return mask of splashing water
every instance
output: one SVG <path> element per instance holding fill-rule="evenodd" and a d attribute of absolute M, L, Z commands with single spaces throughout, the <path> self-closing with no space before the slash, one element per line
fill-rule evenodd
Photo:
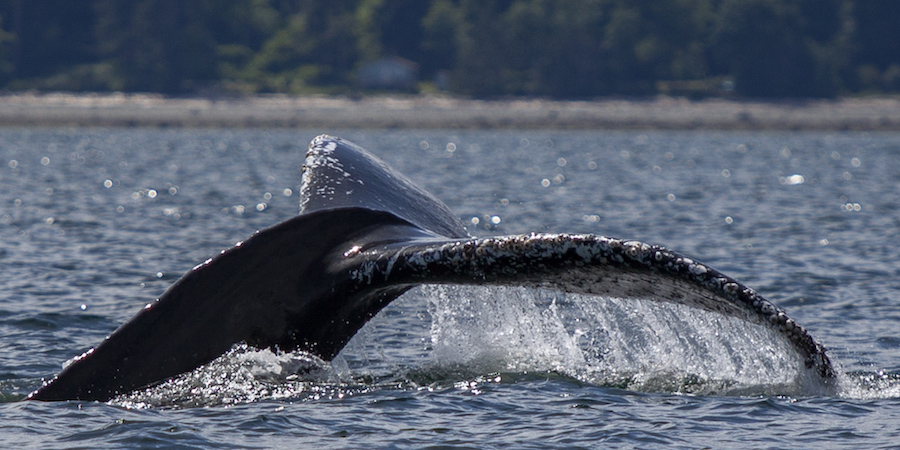
<path fill-rule="evenodd" d="M 240 404 L 264 400 L 342 398 L 345 393 L 337 375 L 330 364 L 307 353 L 299 352 L 286 353 L 255 349 L 245 344 L 237 344 L 230 351 L 206 365 L 156 386 L 119 397 L 112 402 L 130 408 L 161 407 L 189 407 Z"/>
<path fill-rule="evenodd" d="M 490 287 L 426 286 L 421 289 L 430 317 L 431 356 L 427 366 L 434 371 L 465 368 L 468 374 L 533 372 L 558 375 L 594 385 L 623 388 L 634 391 L 707 395 L 766 395 L 809 396 L 824 395 L 845 398 L 900 398 L 900 374 L 883 370 L 844 372 L 836 360 L 837 380 L 828 385 L 816 374 L 804 368 L 803 359 L 783 336 L 768 327 L 746 322 L 736 318 L 697 310 L 684 305 L 637 299 L 606 298 L 519 287 Z"/>
<path fill-rule="evenodd" d="M 365 326 L 331 364 L 301 351 L 286 353 L 255 349 L 242 343 L 211 363 L 154 387 L 120 397 L 112 402 L 130 408 L 211 406 L 286 399 L 294 401 L 337 399 L 378 389 L 429 389 L 466 384 L 522 379 L 522 375 L 568 378 L 581 383 L 648 392 L 668 392 L 703 395 L 818 395 L 827 391 L 818 376 L 804 369 L 802 359 L 782 336 L 769 328 L 679 305 L 568 294 L 548 290 L 510 287 L 426 286 L 405 295 Z M 863 373 L 855 383 L 844 378 L 842 391 L 859 396 L 876 388 L 882 393 L 898 387 L 898 381 Z"/>
<path fill-rule="evenodd" d="M 567 294 L 539 289 L 433 287 L 434 295 L 429 296 L 433 321 L 434 359 L 438 365 L 459 364 L 489 371 L 511 372 L 532 371 L 553 372 L 596 385 L 625 387 L 632 390 L 714 394 L 810 393 L 823 389 L 818 377 L 804 369 L 802 359 L 784 338 L 767 327 L 751 324 L 735 318 L 706 313 L 681 305 L 655 303 L 647 300 L 626 300 Z"/>

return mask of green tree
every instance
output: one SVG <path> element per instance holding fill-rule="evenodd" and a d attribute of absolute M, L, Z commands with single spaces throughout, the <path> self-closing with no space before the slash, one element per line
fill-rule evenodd
<path fill-rule="evenodd" d="M 454 67 L 457 57 L 457 36 L 463 19 L 460 8 L 456 6 L 452 0 L 434 0 L 421 22 L 423 30 L 423 39 L 421 43 L 423 72 L 432 73 L 439 71 L 449 71 Z"/>
<path fill-rule="evenodd" d="M 78 85 L 76 77 L 58 77 L 58 74 L 77 70 L 96 61 L 96 41 L 93 34 L 94 18 L 90 2 L 73 2 L 62 0 L 31 1 L 19 0 L 0 2 L 0 15 L 4 20 L 0 25 L 3 29 L 0 33 L 0 71 L 5 74 L 0 76 L 14 87 L 31 87 L 70 88 Z M 45 80 L 54 77 L 62 84 L 50 86 Z"/>
<path fill-rule="evenodd" d="M 451 16 L 456 18 L 454 38 L 455 50 L 452 75 L 454 88 L 462 93 L 481 97 L 495 95 L 510 94 L 505 78 L 509 77 L 507 61 L 509 48 L 503 40 L 502 29 L 497 19 L 511 2 L 504 0 L 462 0 L 457 5 L 458 11 L 449 11 Z"/>
<path fill-rule="evenodd" d="M 734 77 L 737 91 L 744 95 L 758 97 L 824 97 L 836 95 L 840 87 L 834 76 L 840 63 L 830 52 L 839 40 L 841 6 L 839 1 L 815 1 L 815 6 L 809 4 L 815 0 L 724 0 L 719 15 L 718 29 L 713 39 L 719 43 L 718 57 L 723 59 Z M 818 20 L 813 25 L 803 14 L 804 9 L 817 9 Z"/>
<path fill-rule="evenodd" d="M 900 25 L 900 2 L 893 0 L 866 0 L 855 2 L 852 7 L 853 32 L 852 47 L 852 61 L 854 69 L 844 76 L 857 90 L 900 92 L 900 41 L 897 30 Z"/>
<path fill-rule="evenodd" d="M 96 30 L 100 46 L 100 54 L 112 63 L 121 78 L 124 90 L 172 93 L 185 92 L 212 81 L 217 76 L 216 45 L 207 27 L 206 19 L 212 16 L 218 6 L 218 2 L 207 0 L 184 2 L 177 0 L 142 0 L 127 2 L 112 0 L 97 0 L 94 7 L 97 20 Z"/>
<path fill-rule="evenodd" d="M 345 85 L 350 84 L 352 71 L 359 58 L 355 13 L 356 1 L 345 0 L 328 2 L 300 2 L 289 9 L 292 13 L 286 19 L 262 45 L 261 49 L 251 57 L 241 74 L 242 79 L 256 84 L 259 90 L 281 92 L 306 92 L 313 86 L 321 87 Z"/>
<path fill-rule="evenodd" d="M 445 0 L 434 3 L 432 11 L 426 17 L 426 29 L 431 36 L 453 37 L 454 51 L 443 50 L 445 54 L 452 54 L 455 86 L 462 92 L 478 96 L 520 94 L 562 97 L 579 97 L 612 94 L 654 94 L 656 80 L 706 77 L 704 39 L 709 35 L 712 17 L 709 1 L 670 0 L 642 1 L 607 0 L 558 2 L 546 0 L 528 0 L 452 3 Z"/>
<path fill-rule="evenodd" d="M 16 38 L 14 34 L 3 30 L 3 16 L 0 14 L 0 85 L 8 83 L 11 78 L 14 68 L 12 61 L 11 50 L 13 44 Z"/>
<path fill-rule="evenodd" d="M 900 2 L 893 0 L 273 0 L 82 0 L 0 1 L 0 87 L 15 89 L 123 90 L 186 93 L 219 87 L 254 92 L 344 92 L 352 85 L 354 72 L 364 63 L 391 54 L 417 62 L 424 77 L 449 72 L 452 92 L 482 97 L 524 95 L 559 97 L 590 97 L 602 95 L 652 95 L 680 81 L 683 87 L 731 76 L 739 94 L 750 97 L 829 97 L 844 92 L 892 92 L 900 90 L 900 43 L 894 30 L 900 21 Z"/>
<path fill-rule="evenodd" d="M 542 1 L 517 2 L 504 17 L 504 26 L 509 34 L 509 43 L 515 46 L 519 36 L 527 36 L 514 53 L 521 73 L 528 78 L 525 93 L 561 97 L 572 97 L 600 95 L 610 92 L 612 88 L 610 67 L 607 63 L 607 53 L 603 46 L 605 29 L 608 23 L 611 2 L 558 2 Z"/>

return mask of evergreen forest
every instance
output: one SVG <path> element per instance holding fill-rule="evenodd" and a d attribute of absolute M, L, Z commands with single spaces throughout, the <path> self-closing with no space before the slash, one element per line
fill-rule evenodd
<path fill-rule="evenodd" d="M 0 3 L 0 90 L 11 91 L 101 91 L 154 92 L 172 95 L 271 93 L 360 95 L 369 92 L 356 81 L 361 66 L 389 57 L 415 68 L 418 81 L 410 92 L 442 92 L 476 98 L 527 96 L 565 99 L 622 96 L 682 95 L 691 97 L 728 96 L 742 98 L 828 98 L 840 96 L 897 94 L 900 90 L 900 1 L 894 0 L 77 0 L 6 0 Z"/>

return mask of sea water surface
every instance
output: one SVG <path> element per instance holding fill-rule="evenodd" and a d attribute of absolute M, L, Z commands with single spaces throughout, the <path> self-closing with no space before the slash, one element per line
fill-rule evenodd
<path fill-rule="evenodd" d="M 471 131 L 432 130 L 92 129 L 0 128 L 0 433 L 4 446 L 23 448 L 338 448 L 755 447 L 889 448 L 900 445 L 900 145 L 900 134 L 819 132 Z M 474 235 L 562 232 L 591 233 L 664 245 L 733 276 L 781 306 L 828 348 L 840 374 L 835 384 L 825 388 L 799 371 L 792 350 L 766 329 L 684 307 L 511 288 L 424 287 L 404 295 L 367 325 L 332 364 L 301 354 L 280 354 L 238 346 L 208 366 L 160 386 L 107 402 L 23 402 L 24 396 L 60 370 L 63 363 L 99 342 L 192 267 L 261 229 L 295 216 L 306 143 L 322 131 L 347 138 L 370 150 L 449 205 Z"/>

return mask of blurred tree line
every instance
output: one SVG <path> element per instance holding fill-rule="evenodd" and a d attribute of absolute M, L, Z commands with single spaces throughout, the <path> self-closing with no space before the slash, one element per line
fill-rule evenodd
<path fill-rule="evenodd" d="M 900 0 L 272 0 L 7 0 L 0 3 L 0 88 L 9 90 L 144 91 L 172 94 L 244 92 L 353 93 L 355 73 L 362 65 L 388 55 L 417 63 L 422 89 L 433 89 L 435 78 L 450 92 L 478 97 L 522 95 L 570 98 L 616 95 L 738 95 L 748 97 L 826 97 L 862 93 L 895 93 L 900 91 Z"/>

